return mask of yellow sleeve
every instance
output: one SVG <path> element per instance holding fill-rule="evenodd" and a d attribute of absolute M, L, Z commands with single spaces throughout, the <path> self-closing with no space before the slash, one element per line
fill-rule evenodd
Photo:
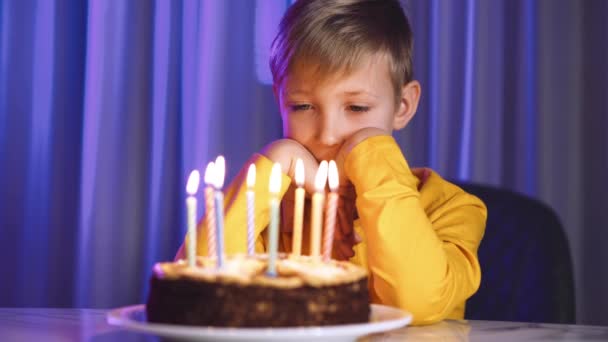
<path fill-rule="evenodd" d="M 255 153 L 243 167 L 239 173 L 225 190 L 224 205 L 225 210 L 224 225 L 224 250 L 227 255 L 235 253 L 246 253 L 247 219 L 246 179 L 248 168 L 251 163 L 256 164 L 255 201 L 255 248 L 257 252 L 265 252 L 265 243 L 261 233 L 269 225 L 269 180 L 273 163 L 267 157 Z M 197 232 L 197 254 L 207 256 L 207 232 L 206 221 L 203 217 L 199 222 Z M 282 183 L 279 198 L 283 196 L 289 187 L 291 179 L 287 174 L 282 174 Z"/>
<path fill-rule="evenodd" d="M 425 186 L 426 194 L 422 197 L 418 190 L 419 180 L 412 172 L 394 139 L 389 136 L 378 136 L 367 139 L 354 148 L 345 160 L 345 172 L 355 187 L 357 195 L 356 205 L 361 225 L 366 238 L 368 268 L 370 272 L 370 290 L 372 301 L 402 308 L 414 314 L 414 324 L 428 324 L 442 320 L 476 291 L 479 286 L 481 273 L 477 257 L 477 250 L 485 229 L 486 209 L 482 202 L 447 182 L 434 180 L 434 185 Z"/>

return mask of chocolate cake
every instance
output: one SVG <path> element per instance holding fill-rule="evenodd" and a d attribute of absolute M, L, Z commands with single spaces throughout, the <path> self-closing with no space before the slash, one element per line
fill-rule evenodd
<path fill-rule="evenodd" d="M 280 257 L 277 263 L 277 277 L 266 276 L 267 256 L 259 255 L 252 257 L 238 255 L 226 259 L 222 268 L 215 268 L 214 260 L 201 257 L 197 258 L 197 267 L 188 267 L 184 261 L 161 263 L 155 265 L 150 283 L 150 290 L 146 306 L 147 318 L 149 322 L 203 326 L 232 327 L 286 327 L 331 325 L 368 322 L 370 313 L 366 271 L 350 263 L 333 260 L 327 263 L 308 257 Z"/>

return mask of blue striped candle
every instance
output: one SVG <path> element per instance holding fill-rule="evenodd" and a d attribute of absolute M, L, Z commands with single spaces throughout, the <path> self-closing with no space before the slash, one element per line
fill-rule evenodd
<path fill-rule="evenodd" d="M 278 255 L 278 242 L 279 222 L 280 218 L 279 213 L 279 205 L 278 194 L 281 188 L 281 169 L 280 164 L 275 163 L 272 168 L 269 185 L 270 195 L 270 223 L 268 255 L 269 259 L 268 261 L 267 276 L 277 276 L 276 266 Z"/>

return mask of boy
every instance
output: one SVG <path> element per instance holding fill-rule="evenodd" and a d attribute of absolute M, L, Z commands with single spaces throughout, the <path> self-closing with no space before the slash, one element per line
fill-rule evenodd
<path fill-rule="evenodd" d="M 315 170 L 321 160 L 336 160 L 341 174 L 341 202 L 334 246 L 334 258 L 349 260 L 368 269 L 370 294 L 373 302 L 400 307 L 412 313 L 416 324 L 428 324 L 447 318 L 463 318 L 465 301 L 478 289 L 481 274 L 477 256 L 477 249 L 484 233 L 486 213 L 483 203 L 427 169 L 411 170 L 390 132 L 405 127 L 415 114 L 421 93 L 420 84 L 412 78 L 412 35 L 409 24 L 397 0 L 297 0 L 285 14 L 272 47 L 270 64 L 273 77 L 273 89 L 280 107 L 285 139 L 273 142 L 249 161 L 257 165 L 256 200 L 256 251 L 264 251 L 266 245 L 262 232 L 268 224 L 268 179 L 273 161 L 280 163 L 283 170 L 283 226 L 280 239 L 280 250 L 287 252 L 291 250 L 290 213 L 292 195 L 289 191 L 296 158 L 303 158 L 306 170 L 306 189 L 311 193 Z M 226 192 L 225 247 L 227 253 L 245 251 L 244 230 L 246 226 L 244 168 Z M 206 256 L 205 233 L 200 231 L 198 253 Z M 308 252 L 309 226 L 304 224 L 303 254 Z M 177 257 L 183 257 L 183 245 Z"/>

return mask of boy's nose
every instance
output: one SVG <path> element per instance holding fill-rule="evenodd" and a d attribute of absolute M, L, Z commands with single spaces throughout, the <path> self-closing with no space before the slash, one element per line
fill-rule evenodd
<path fill-rule="evenodd" d="M 339 129 L 339 124 L 336 119 L 328 115 L 323 115 L 320 126 L 318 130 L 318 140 L 320 144 L 327 146 L 331 146 L 338 145 L 341 139 Z"/>

